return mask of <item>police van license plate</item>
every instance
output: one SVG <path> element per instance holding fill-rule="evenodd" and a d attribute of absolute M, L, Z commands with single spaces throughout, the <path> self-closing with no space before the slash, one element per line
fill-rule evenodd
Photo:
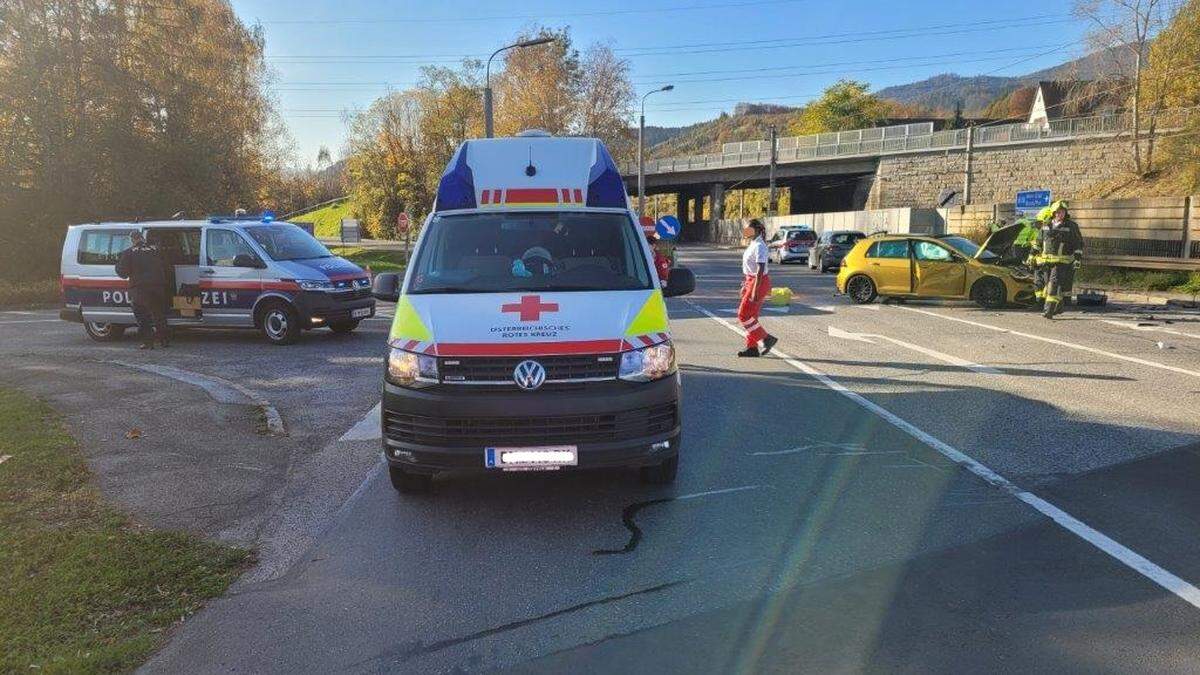
<path fill-rule="evenodd" d="M 361 318 L 370 316 L 372 311 L 370 307 L 366 307 L 352 310 L 350 314 L 351 318 Z"/>
<path fill-rule="evenodd" d="M 577 446 L 538 446 L 536 447 L 485 447 L 485 467 L 491 469 L 500 469 L 506 471 L 535 471 L 556 470 L 564 466 L 577 466 Z"/>

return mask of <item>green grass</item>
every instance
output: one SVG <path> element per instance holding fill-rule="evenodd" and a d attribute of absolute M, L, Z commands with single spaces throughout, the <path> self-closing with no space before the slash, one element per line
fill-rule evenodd
<path fill-rule="evenodd" d="M 0 457 L 9 456 L 0 465 L 0 615 L 0 672 L 127 672 L 143 662 L 162 642 L 168 629 L 199 609 L 204 600 L 220 595 L 250 562 L 245 550 L 205 542 L 187 533 L 147 530 L 104 501 L 90 482 L 86 462 L 52 410 L 41 402 L 10 389 L 0 388 Z"/>
<path fill-rule="evenodd" d="M 369 267 L 373 273 L 392 272 L 402 272 L 405 267 L 405 253 L 399 250 L 377 249 L 370 249 L 358 247 L 331 247 L 331 252 L 348 260 L 364 268 Z"/>
<path fill-rule="evenodd" d="M 343 200 L 300 215 L 289 217 L 288 222 L 310 222 L 314 224 L 314 235 L 318 238 L 340 238 L 340 227 L 342 218 L 353 217 L 351 213 L 348 200 Z"/>
<path fill-rule="evenodd" d="M 22 308 L 47 305 L 57 305 L 60 301 L 59 283 L 57 279 L 52 278 L 20 282 L 0 279 L 0 308 Z"/>
<path fill-rule="evenodd" d="M 1195 294 L 1200 287 L 1200 272 L 1142 270 L 1107 267 L 1092 267 L 1084 265 L 1077 273 L 1077 282 L 1108 286 L 1125 290 L 1156 291 L 1170 291 Z"/>

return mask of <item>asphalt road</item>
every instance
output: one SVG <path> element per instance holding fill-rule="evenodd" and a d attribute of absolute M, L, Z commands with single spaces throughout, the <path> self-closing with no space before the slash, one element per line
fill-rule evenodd
<path fill-rule="evenodd" d="M 378 465 L 376 440 L 338 440 L 376 404 L 384 321 L 345 339 L 315 332 L 294 348 L 274 348 L 240 333 L 195 334 L 174 349 L 137 357 L 237 381 L 272 400 L 287 424 L 276 492 L 264 499 L 259 535 L 264 566 L 190 621 L 146 668 L 148 672 L 433 672 L 514 669 L 524 672 L 935 671 L 1180 671 L 1200 667 L 1200 520 L 1194 478 L 1200 471 L 1200 316 L 1147 316 L 1141 311 L 1071 312 L 1050 323 L 1029 311 L 987 311 L 965 304 L 852 305 L 832 295 L 832 278 L 799 266 L 773 267 L 773 281 L 797 291 L 790 312 L 767 312 L 764 323 L 788 358 L 737 359 L 741 339 L 731 330 L 739 275 L 738 252 L 686 248 L 682 258 L 699 276 L 696 294 L 669 303 L 685 386 L 683 460 L 676 486 L 643 487 L 631 472 L 446 476 L 430 496 L 399 498 Z M 0 312 L 0 357 L 47 373 L 103 367 L 89 359 L 132 358 L 131 344 L 93 345 L 78 328 Z"/>

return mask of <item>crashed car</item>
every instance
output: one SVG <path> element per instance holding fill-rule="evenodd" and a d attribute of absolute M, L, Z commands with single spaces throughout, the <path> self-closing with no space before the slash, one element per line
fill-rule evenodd
<path fill-rule="evenodd" d="M 959 235 L 880 234 L 860 240 L 845 257 L 837 278 L 837 289 L 857 304 L 868 304 L 878 298 L 920 298 L 969 299 L 984 307 L 995 308 L 1011 304 L 1030 304 L 1033 300 L 1032 274 L 1024 264 L 1024 256 L 1015 243 L 1022 226 L 1013 225 L 996 230 L 981 246 Z"/>

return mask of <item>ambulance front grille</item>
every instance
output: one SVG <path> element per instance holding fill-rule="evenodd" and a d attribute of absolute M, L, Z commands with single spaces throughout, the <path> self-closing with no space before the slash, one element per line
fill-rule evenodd
<path fill-rule="evenodd" d="M 455 357 L 439 359 L 439 372 L 442 382 L 450 384 L 514 384 L 513 374 L 516 365 L 530 357 Z M 531 357 L 546 368 L 546 380 L 552 382 L 587 381 L 616 378 L 620 355 L 575 355 Z"/>
<path fill-rule="evenodd" d="M 545 445 L 605 442 L 646 437 L 671 431 L 677 424 L 676 404 L 671 403 L 646 409 L 594 415 L 527 417 L 474 417 L 452 418 L 425 416 L 391 412 L 385 413 L 385 427 L 388 438 L 413 444 L 440 447 L 484 447 L 502 445 Z"/>

